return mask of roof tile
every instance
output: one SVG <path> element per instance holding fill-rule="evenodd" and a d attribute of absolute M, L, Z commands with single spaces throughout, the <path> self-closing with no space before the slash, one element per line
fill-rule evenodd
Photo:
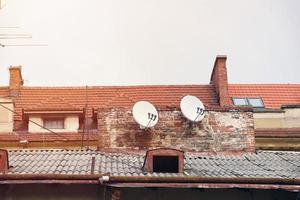
<path fill-rule="evenodd" d="M 95 173 L 111 173 L 112 175 L 129 176 L 162 176 L 166 177 L 187 176 L 222 177 L 238 177 L 261 178 L 300 178 L 300 152 L 264 151 L 257 151 L 257 153 L 250 153 L 238 155 L 228 155 L 224 156 L 220 155 L 192 155 L 194 154 L 185 155 L 184 174 L 170 173 L 147 173 L 142 170 L 144 156 L 139 154 L 113 153 L 107 153 L 91 150 L 13 150 L 9 151 L 9 164 L 14 167 L 10 169 L 10 174 L 74 174 L 91 174 L 91 163 L 92 157 L 95 157 Z"/>
<path fill-rule="evenodd" d="M 232 97 L 261 97 L 263 100 L 264 104 L 266 108 L 274 109 L 278 109 L 279 108 L 283 105 L 295 104 L 298 105 L 300 104 L 300 84 L 229 84 L 229 96 Z"/>
<path fill-rule="evenodd" d="M 88 90 L 84 87 L 22 87 L 18 97 L 14 97 L 15 107 L 16 112 L 20 114 L 22 113 L 22 109 L 27 110 L 33 109 L 44 110 L 63 108 L 78 109 L 83 109 L 87 103 L 87 113 L 90 117 L 93 109 L 101 108 L 124 107 L 132 107 L 136 101 L 145 100 L 149 101 L 159 108 L 163 108 L 169 106 L 179 106 L 181 98 L 187 94 L 194 95 L 201 99 L 207 106 L 218 106 L 218 100 L 213 85 L 166 85 L 164 86 L 120 86 L 88 87 Z M 0 89 L 0 96 L 7 93 L 6 89 Z M 21 120 L 21 116 L 15 115 L 15 120 Z"/>

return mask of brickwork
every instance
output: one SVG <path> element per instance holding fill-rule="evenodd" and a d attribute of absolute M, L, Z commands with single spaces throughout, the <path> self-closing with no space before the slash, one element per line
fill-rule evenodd
<path fill-rule="evenodd" d="M 225 112 L 209 111 L 201 123 L 194 124 L 186 120 L 179 109 L 159 110 L 159 122 L 154 128 L 146 130 L 140 129 L 139 125 L 133 120 L 132 114 L 130 109 L 120 108 L 104 109 L 98 111 L 99 149 L 127 149 L 144 150 L 156 148 L 173 148 L 185 151 L 195 151 L 200 152 L 204 151 L 211 152 L 238 151 L 254 151 L 254 139 L 253 116 L 251 112 Z"/>
<path fill-rule="evenodd" d="M 10 79 L 9 84 L 10 96 L 17 96 L 19 92 L 20 88 L 23 84 L 23 81 L 21 71 L 21 66 L 12 66 L 9 68 L 10 74 Z"/>
<path fill-rule="evenodd" d="M 219 103 L 222 107 L 227 105 L 231 105 L 232 104 L 229 96 L 228 89 L 228 81 L 226 63 L 226 56 L 217 56 L 216 60 L 215 61 L 214 68 L 211 77 L 211 83 L 214 85 L 219 98 Z"/>

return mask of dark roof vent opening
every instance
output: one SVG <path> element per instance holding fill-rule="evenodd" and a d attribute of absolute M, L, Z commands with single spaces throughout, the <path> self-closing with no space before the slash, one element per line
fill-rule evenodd
<path fill-rule="evenodd" d="M 143 167 L 143 171 L 144 170 L 151 173 L 153 172 L 162 173 L 183 173 L 184 167 L 184 152 L 179 150 L 166 148 L 159 148 L 161 149 L 157 149 L 149 150 L 147 151 Z"/>
<path fill-rule="evenodd" d="M 153 156 L 153 172 L 171 173 L 178 173 L 179 171 L 179 161 L 178 156 Z"/>

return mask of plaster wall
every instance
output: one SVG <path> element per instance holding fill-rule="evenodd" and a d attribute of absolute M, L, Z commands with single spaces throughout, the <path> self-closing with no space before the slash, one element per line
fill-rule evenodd
<path fill-rule="evenodd" d="M 13 112 L 10 111 L 1 106 L 0 107 L 0 133 L 3 132 L 12 132 L 13 130 Z M 0 98 L 0 104 L 4 106 L 13 111 L 14 110 L 14 106 L 12 100 L 7 98 Z"/>
<path fill-rule="evenodd" d="M 65 115 L 64 122 L 64 129 L 53 129 L 53 131 L 58 132 L 78 132 L 79 126 L 79 116 L 77 115 Z M 43 126 L 43 116 L 39 115 L 33 115 L 29 117 L 29 120 L 28 131 L 32 133 L 37 132 L 49 132 L 49 131 L 29 121 L 32 121 L 42 126 Z"/>
<path fill-rule="evenodd" d="M 300 108 L 293 108 L 291 109 L 284 109 L 284 112 L 280 113 L 254 113 L 254 124 L 255 128 L 259 129 L 260 128 L 264 129 L 269 128 L 300 128 Z"/>

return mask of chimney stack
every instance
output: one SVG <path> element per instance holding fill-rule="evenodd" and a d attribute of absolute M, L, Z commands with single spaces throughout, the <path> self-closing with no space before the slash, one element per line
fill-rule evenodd
<path fill-rule="evenodd" d="M 213 71 L 211 75 L 210 83 L 214 85 L 218 96 L 219 98 L 219 103 L 221 107 L 228 106 L 229 106 L 232 104 L 229 96 L 228 88 L 228 84 L 227 71 L 226 64 L 227 56 L 223 55 L 218 55 L 220 56 L 217 56 L 215 61 Z"/>
<path fill-rule="evenodd" d="M 10 66 L 9 69 L 10 75 L 9 88 L 10 92 L 10 96 L 17 96 L 19 95 L 19 91 L 21 87 L 23 84 L 23 82 L 21 70 L 21 66 Z"/>
<path fill-rule="evenodd" d="M 8 152 L 6 150 L 0 149 L 0 174 L 4 174 L 8 171 L 9 167 L 8 156 Z"/>

